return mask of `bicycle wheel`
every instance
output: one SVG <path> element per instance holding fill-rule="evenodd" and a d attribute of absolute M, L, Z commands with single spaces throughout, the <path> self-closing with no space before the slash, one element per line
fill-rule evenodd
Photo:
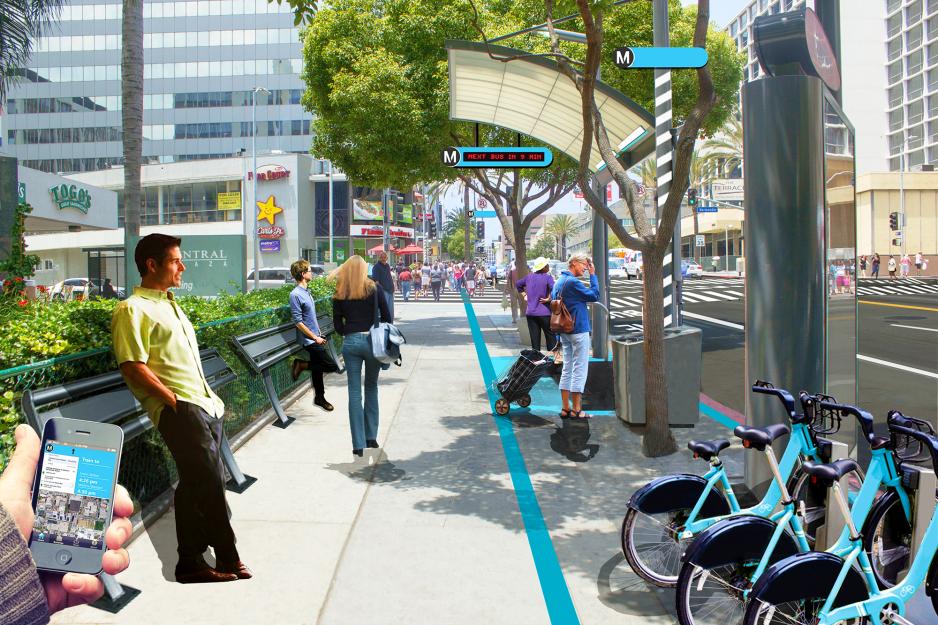
<path fill-rule="evenodd" d="M 778 604 L 772 604 L 758 600 L 752 600 L 747 607 L 743 625 L 816 625 L 818 621 L 818 613 L 828 597 L 812 597 Z M 868 617 L 863 617 L 839 622 L 838 625 L 862 625 L 869 622 Z"/>
<path fill-rule="evenodd" d="M 749 561 L 729 564 L 707 569 L 688 562 L 683 564 L 678 580 L 676 601 L 679 621 L 683 625 L 741 625 L 744 617 L 746 606 L 743 593 L 752 586 L 750 580 L 758 565 L 758 561 Z"/>
<path fill-rule="evenodd" d="M 629 508 L 624 518 L 621 531 L 621 542 L 624 555 L 634 572 L 648 582 L 661 587 L 674 587 L 677 583 L 681 565 L 681 557 L 688 541 L 677 538 L 691 510 L 684 508 L 662 513 L 648 514 Z"/>
<path fill-rule="evenodd" d="M 898 496 L 891 490 L 873 508 L 863 528 L 864 548 L 869 555 L 874 575 L 881 589 L 892 587 L 898 582 L 902 573 L 910 564 L 912 540 L 912 527 L 907 518 Z"/>

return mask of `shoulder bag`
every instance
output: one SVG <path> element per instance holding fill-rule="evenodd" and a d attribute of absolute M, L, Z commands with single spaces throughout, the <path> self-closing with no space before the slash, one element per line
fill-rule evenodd
<path fill-rule="evenodd" d="M 401 367 L 402 361 L 400 346 L 407 341 L 395 325 L 380 321 L 378 298 L 384 294 L 376 288 L 374 293 L 374 319 L 373 324 L 369 331 L 369 341 L 371 345 L 373 356 L 383 365 L 395 364 Z"/>
<path fill-rule="evenodd" d="M 550 321 L 550 330 L 555 333 L 569 334 L 573 332 L 574 326 L 574 319 L 563 302 L 562 294 L 568 279 L 565 279 L 564 283 L 559 292 L 558 297 L 550 302 L 550 308 L 551 312 Z"/>

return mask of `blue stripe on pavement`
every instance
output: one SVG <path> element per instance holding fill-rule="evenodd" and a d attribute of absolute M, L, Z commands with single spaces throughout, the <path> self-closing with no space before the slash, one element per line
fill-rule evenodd
<path fill-rule="evenodd" d="M 699 412 L 720 424 L 732 430 L 741 424 L 732 419 L 718 410 L 702 402 L 699 402 Z"/>
<path fill-rule="evenodd" d="M 494 411 L 494 404 L 498 396 L 495 386 L 496 377 L 493 364 L 482 335 L 481 329 L 465 290 L 461 293 L 494 419 L 497 426 L 523 522 L 549 616 L 552 625 L 579 625 L 579 621 L 533 487 L 510 418 L 498 416 Z"/>

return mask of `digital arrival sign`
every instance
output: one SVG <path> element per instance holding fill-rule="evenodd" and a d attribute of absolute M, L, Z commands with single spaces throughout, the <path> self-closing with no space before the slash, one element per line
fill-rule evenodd
<path fill-rule="evenodd" d="M 450 147 L 442 150 L 441 157 L 443 164 L 451 167 L 478 168 L 542 168 L 549 167 L 553 161 L 552 151 L 545 147 Z"/>

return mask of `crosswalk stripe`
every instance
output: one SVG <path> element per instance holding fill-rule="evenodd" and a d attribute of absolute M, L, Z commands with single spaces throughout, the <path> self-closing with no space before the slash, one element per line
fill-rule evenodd
<path fill-rule="evenodd" d="M 713 295 L 714 297 L 718 297 L 723 299 L 726 300 L 734 300 L 738 299 L 738 298 L 731 296 L 723 295 L 725 294 L 715 291 L 710 290 L 712 291 L 707 291 L 708 295 Z"/>

